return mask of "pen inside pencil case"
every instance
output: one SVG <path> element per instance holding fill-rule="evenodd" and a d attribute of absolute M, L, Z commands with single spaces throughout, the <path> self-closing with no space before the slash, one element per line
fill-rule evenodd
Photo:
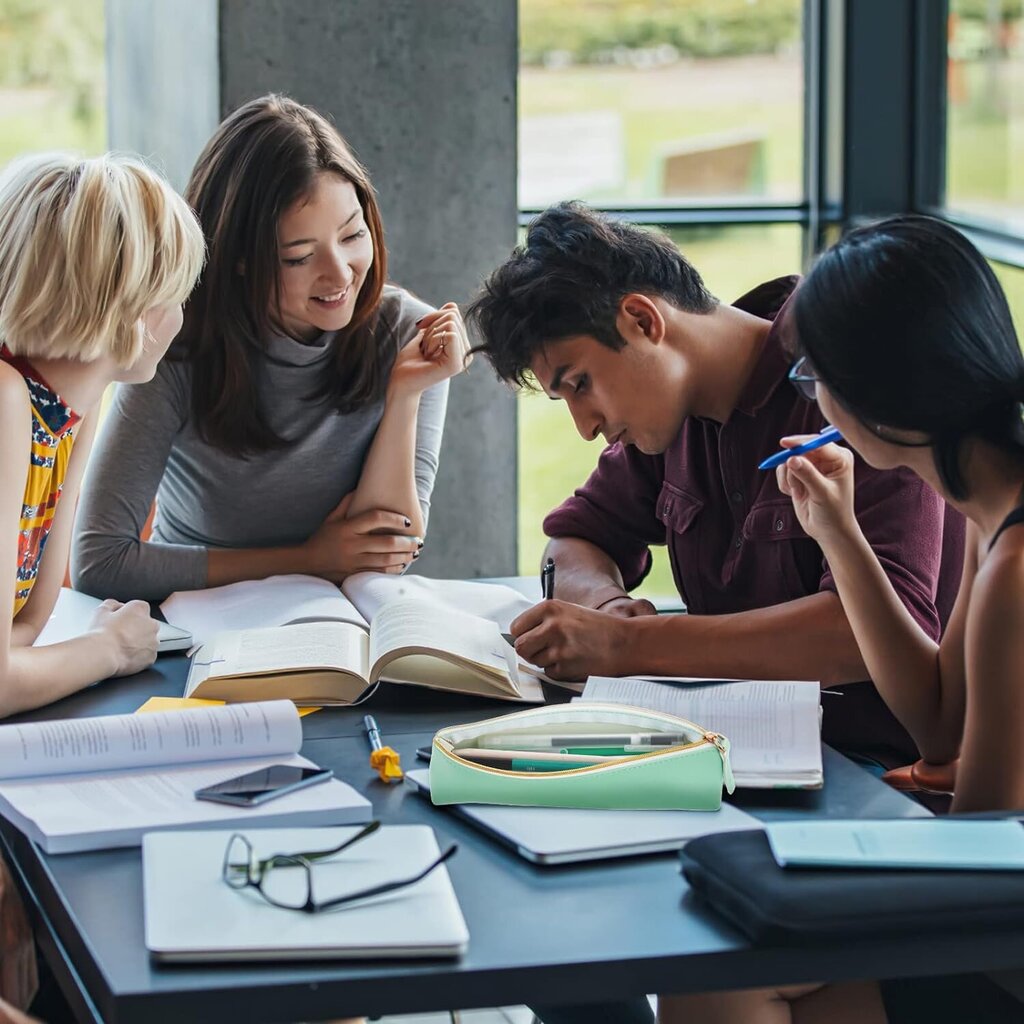
<path fill-rule="evenodd" d="M 589 753 L 564 753 L 551 751 L 494 749 L 475 747 L 454 748 L 453 753 L 464 760 L 489 767 L 515 771 L 556 771 L 598 766 L 618 762 L 636 755 L 624 752 L 613 754 Z"/>

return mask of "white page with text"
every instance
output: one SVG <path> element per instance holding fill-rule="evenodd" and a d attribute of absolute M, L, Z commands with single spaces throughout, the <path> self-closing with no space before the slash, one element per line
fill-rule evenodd
<path fill-rule="evenodd" d="M 197 644 L 206 642 L 215 634 L 223 631 L 259 628 L 297 622 L 334 620 L 350 622 L 365 626 L 368 622 L 334 584 L 322 579 L 304 575 L 293 574 L 270 577 L 262 580 L 246 581 L 215 588 L 174 593 L 161 604 L 161 610 L 168 621 L 191 632 Z"/>
<path fill-rule="evenodd" d="M 236 704 L 162 712 L 0 725 L 0 780 L 162 766 L 297 753 L 302 743 L 301 722 L 293 702 L 281 701 Z"/>
<path fill-rule="evenodd" d="M 184 827 L 255 827 L 267 824 L 315 825 L 362 823 L 372 818 L 372 805 L 349 785 L 335 778 L 254 807 L 237 807 L 195 799 L 195 791 L 242 774 L 280 764 L 308 767 L 313 763 L 298 755 L 272 756 L 144 769 L 97 772 L 47 778 L 29 778 L 0 782 L 0 812 L 51 854 L 138 845 L 143 834 L 152 830 Z"/>
<path fill-rule="evenodd" d="M 667 712 L 724 735 L 729 739 L 732 764 L 738 783 L 740 776 L 784 776 L 790 773 L 821 773 L 821 761 L 819 716 L 820 690 L 818 683 L 802 681 L 750 681 L 720 682 L 704 685 L 688 682 L 681 685 L 638 678 L 591 676 L 587 683 L 581 700 L 635 705 L 647 709 Z"/>
<path fill-rule="evenodd" d="M 195 655 L 198 665 L 208 665 L 212 676 L 265 674 L 298 670 L 329 669 L 354 672 L 364 677 L 368 669 L 368 636 L 364 629 L 349 623 L 325 622 L 309 622 L 283 626 L 278 628 L 234 631 L 216 636 Z"/>
<path fill-rule="evenodd" d="M 507 675 L 514 681 L 519 680 L 514 649 L 504 641 L 497 626 L 491 621 L 443 607 L 438 607 L 413 598 L 403 598 L 391 602 L 377 614 L 371 633 L 370 660 L 372 666 L 386 653 L 403 647 L 415 647 L 441 650 Z"/>

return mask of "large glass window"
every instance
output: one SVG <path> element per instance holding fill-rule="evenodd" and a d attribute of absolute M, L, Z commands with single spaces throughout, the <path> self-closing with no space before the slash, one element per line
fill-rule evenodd
<path fill-rule="evenodd" d="M 104 0 L 7 0 L 0 4 L 0 165 L 21 153 L 58 148 L 96 154 L 106 148 L 104 40 Z"/>
<path fill-rule="evenodd" d="M 1001 228 L 1024 235 L 1024 2 L 1020 0 L 951 0 L 948 37 L 946 203 L 950 210 L 997 222 Z"/>
<path fill-rule="evenodd" d="M 715 206 L 798 203 L 802 200 L 804 80 L 801 0 L 520 0 L 519 151 L 519 204 L 528 209 L 571 198 L 632 211 L 636 220 L 658 222 L 660 209 L 712 210 Z M 564 406 L 535 394 L 522 395 L 519 412 L 519 571 L 530 573 L 536 569 L 545 542 L 540 527 L 544 516 L 583 482 L 595 465 L 602 445 L 580 439 Z M 800 270 L 802 237 L 799 225 L 728 226 L 674 228 L 672 234 L 718 297 L 728 302 L 760 281 Z M 653 596 L 675 592 L 663 548 L 641 592 Z"/>
<path fill-rule="evenodd" d="M 519 157 L 519 203 L 528 208 L 572 198 L 598 203 L 675 205 L 684 200 L 798 201 L 801 195 L 803 83 L 800 0 L 520 0 Z"/>
<path fill-rule="evenodd" d="M 587 443 L 577 433 L 564 403 L 551 401 L 542 393 L 525 392 L 520 396 L 519 413 L 520 492 L 519 507 L 519 572 L 530 574 L 537 570 L 545 542 L 540 526 L 544 515 L 571 494 L 593 469 L 604 445 L 599 441 Z M 710 290 L 723 302 L 730 302 L 761 281 L 799 271 L 801 263 L 801 229 L 793 224 L 746 227 L 704 227 L 672 230 L 672 237 L 703 276 Z M 638 593 L 649 596 L 669 595 L 676 592 L 664 548 L 655 549 L 655 566 Z"/>
<path fill-rule="evenodd" d="M 1018 337 L 1024 346 L 1024 270 L 995 262 L 991 265 L 1006 294 Z"/>

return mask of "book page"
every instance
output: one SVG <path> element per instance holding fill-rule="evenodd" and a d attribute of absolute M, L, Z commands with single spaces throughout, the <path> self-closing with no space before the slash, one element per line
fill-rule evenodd
<path fill-rule="evenodd" d="M 318 621 L 344 621 L 366 626 L 368 622 L 334 584 L 319 578 L 294 574 L 252 581 L 245 581 L 216 588 L 174 593 L 161 604 L 161 609 L 168 622 L 189 630 L 198 644 L 208 642 L 217 632 L 275 626 L 295 622 Z"/>
<path fill-rule="evenodd" d="M 404 648 L 419 648 L 444 651 L 462 660 L 476 664 L 504 678 L 517 682 L 518 674 L 514 649 L 504 641 L 497 625 L 488 620 L 440 606 L 435 606 L 415 598 L 403 598 L 391 602 L 379 612 L 372 624 L 369 655 L 373 673 L 377 673 L 380 660 L 391 652 Z"/>
<path fill-rule="evenodd" d="M 773 775 L 821 771 L 819 716 L 819 686 L 816 682 L 793 681 L 755 681 L 719 682 L 704 685 L 689 683 L 679 685 L 636 678 L 593 677 L 589 679 L 581 700 L 625 704 L 669 713 L 726 736 L 730 740 L 732 765 L 735 775 Z"/>
<path fill-rule="evenodd" d="M 411 575 L 399 576 L 381 573 L 363 572 L 348 577 L 342 585 L 342 590 L 367 620 L 372 622 L 383 607 L 392 601 L 404 598 L 416 598 L 427 604 L 469 614 L 495 622 L 501 631 L 507 631 L 512 620 L 536 603 L 512 588 L 505 585 L 463 580 L 435 579 Z"/>
<path fill-rule="evenodd" d="M 195 655 L 196 664 L 209 666 L 209 677 L 247 676 L 317 669 L 328 669 L 354 673 L 365 678 L 368 667 L 368 638 L 364 629 L 349 623 L 327 622 L 310 622 L 262 629 L 242 630 L 219 634 Z"/>
<path fill-rule="evenodd" d="M 119 715 L 0 726 L 0 780 L 244 758 L 297 753 L 302 743 L 302 733 L 299 715 L 290 700 L 198 708 L 141 715 Z"/>

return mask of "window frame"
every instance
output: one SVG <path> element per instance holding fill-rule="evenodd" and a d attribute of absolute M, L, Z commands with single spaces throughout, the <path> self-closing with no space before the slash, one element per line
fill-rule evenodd
<path fill-rule="evenodd" d="M 1006 222 L 951 208 L 946 201 L 947 109 L 947 28 L 949 13 L 949 0 L 914 0 L 916 27 L 914 42 L 915 86 L 914 114 L 915 164 L 913 207 L 915 211 L 943 219 L 963 231 L 988 259 L 1024 270 L 1024 233 L 1008 229 Z"/>

